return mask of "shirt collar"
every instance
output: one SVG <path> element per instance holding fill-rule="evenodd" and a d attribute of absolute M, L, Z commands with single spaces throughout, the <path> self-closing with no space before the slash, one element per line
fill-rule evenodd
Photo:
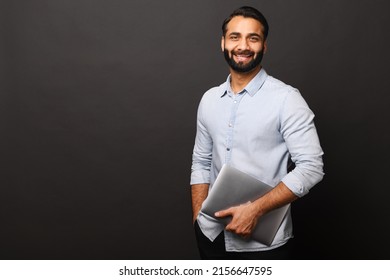
<path fill-rule="evenodd" d="M 242 91 L 242 92 L 246 92 L 252 97 L 258 92 L 264 83 L 268 75 L 264 69 L 262 68 L 259 72 L 246 86 Z M 230 82 L 231 75 L 230 74 L 227 78 L 227 79 L 222 88 L 222 93 L 221 97 L 222 97 L 229 93 L 234 93 L 231 89 Z"/>

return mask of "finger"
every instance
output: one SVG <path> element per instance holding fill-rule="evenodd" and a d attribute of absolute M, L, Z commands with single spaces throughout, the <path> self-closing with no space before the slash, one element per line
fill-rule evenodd
<path fill-rule="evenodd" d="M 240 236 L 245 239 L 246 239 L 250 238 L 251 234 L 245 231 L 245 232 L 236 227 L 236 226 L 233 225 L 229 225 L 225 227 L 225 230 L 231 232 Z"/>
<path fill-rule="evenodd" d="M 245 239 L 246 239 L 250 238 L 251 234 L 246 231 L 241 230 L 238 228 L 234 227 L 230 227 L 227 229 L 225 229 L 236 234 L 240 236 Z"/>
<path fill-rule="evenodd" d="M 232 223 L 230 223 L 226 225 L 225 230 L 228 231 L 235 233 L 236 233 L 235 230 L 236 232 L 236 228 L 233 224 L 232 226 Z"/>
<path fill-rule="evenodd" d="M 231 208 L 228 209 L 219 211 L 215 213 L 215 216 L 218 217 L 222 217 L 231 216 L 233 213 L 233 209 Z"/>

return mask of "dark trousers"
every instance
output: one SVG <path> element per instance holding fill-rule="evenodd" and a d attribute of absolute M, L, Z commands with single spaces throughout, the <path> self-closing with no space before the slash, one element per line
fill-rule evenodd
<path fill-rule="evenodd" d="M 227 252 L 225 248 L 224 231 L 212 242 L 203 234 L 197 222 L 195 222 L 195 233 L 199 251 L 201 259 L 208 260 L 238 259 L 257 260 L 286 260 L 291 259 L 292 245 L 291 241 L 282 246 L 275 249 L 270 250 L 266 251 L 248 252 Z"/>

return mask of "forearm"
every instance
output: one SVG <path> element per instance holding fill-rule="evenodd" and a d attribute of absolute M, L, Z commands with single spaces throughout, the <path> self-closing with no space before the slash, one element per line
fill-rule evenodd
<path fill-rule="evenodd" d="M 193 223 L 194 223 L 201 209 L 202 204 L 205 199 L 206 199 L 208 194 L 209 184 L 195 184 L 191 186 L 192 209 L 193 211 Z"/>
<path fill-rule="evenodd" d="M 278 185 L 269 192 L 260 198 L 253 202 L 253 207 L 254 205 L 258 218 L 269 212 L 273 210 L 281 207 L 294 201 L 298 198 L 282 181 Z"/>

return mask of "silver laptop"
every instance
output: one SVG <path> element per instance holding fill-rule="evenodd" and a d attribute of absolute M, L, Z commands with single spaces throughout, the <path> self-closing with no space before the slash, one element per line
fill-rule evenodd
<path fill-rule="evenodd" d="M 214 215 L 217 211 L 226 209 L 232 206 L 240 205 L 257 199 L 272 189 L 272 187 L 243 172 L 225 164 L 221 169 L 219 174 L 215 182 L 202 206 L 202 212 L 218 220 L 225 225 L 229 223 L 232 218 L 218 218 Z M 252 239 L 268 246 L 272 244 L 273 240 L 290 205 L 289 204 L 274 210 L 261 217 L 260 218 L 252 234 Z"/>

